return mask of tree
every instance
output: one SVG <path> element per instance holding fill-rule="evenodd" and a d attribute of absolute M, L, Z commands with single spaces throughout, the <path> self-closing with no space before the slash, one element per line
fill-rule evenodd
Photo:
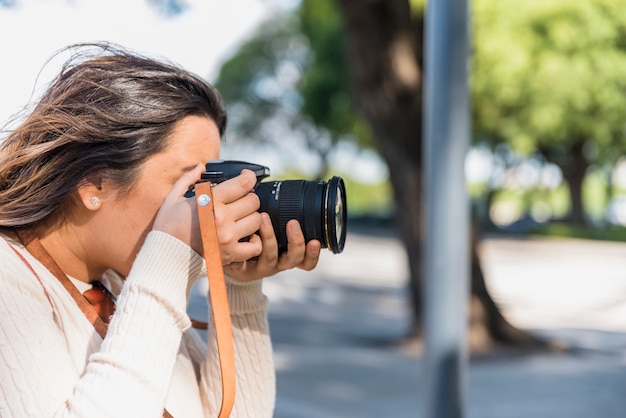
<path fill-rule="evenodd" d="M 334 0 L 303 0 L 298 11 L 298 33 L 291 32 L 310 49 L 298 61 L 301 77 L 295 88 L 303 104 L 298 108 L 304 118 L 318 128 L 331 132 L 333 138 L 348 138 L 367 146 L 374 146 L 387 164 L 394 195 L 399 232 L 408 256 L 411 277 L 409 281 L 413 320 L 408 335 L 419 339 L 421 332 L 422 295 L 421 291 L 422 205 L 421 119 L 422 115 L 422 35 L 423 15 L 421 9 L 412 10 L 408 0 L 383 0 L 354 4 L 348 1 L 338 3 Z M 473 246 L 473 303 L 472 338 L 474 347 L 488 348 L 495 342 L 536 343 L 533 338 L 515 329 L 504 319 L 487 291 L 475 246 Z M 246 114 L 259 115 L 254 110 L 258 96 L 246 97 L 243 91 L 229 90 L 230 86 L 247 91 L 267 74 L 276 74 L 276 70 L 268 71 L 249 57 L 257 55 L 248 50 L 263 38 L 262 45 L 273 44 L 265 35 L 265 25 L 254 39 L 245 44 L 223 67 L 217 84 L 234 111 L 241 106 L 252 106 Z M 260 101 L 262 118 L 271 118 L 271 113 L 280 110 Z M 265 56 L 262 61 L 275 63 L 279 60 Z M 284 56 L 285 52 L 279 48 L 272 53 Z M 246 123 L 259 123 L 249 117 Z M 275 29 L 278 25 L 274 22 L 268 26 Z M 243 114 L 235 112 L 237 120 Z M 237 79 L 225 82 L 230 77 Z"/>
<path fill-rule="evenodd" d="M 335 67 L 336 59 L 342 59 L 342 49 L 337 47 L 342 38 L 338 17 L 329 24 L 328 17 L 318 13 L 313 19 L 304 19 L 293 13 L 279 14 L 261 26 L 254 36 L 242 45 L 237 52 L 222 65 L 215 83 L 228 105 L 231 124 L 229 129 L 241 138 L 247 138 L 275 144 L 280 148 L 287 141 L 300 141 L 319 157 L 320 168 L 316 177 L 320 179 L 327 173 L 327 159 L 335 144 L 342 140 L 355 140 L 368 141 L 368 132 L 355 112 L 346 89 L 347 73 L 344 66 Z M 286 130 L 288 139 L 276 137 L 276 131 L 281 127 Z"/>
<path fill-rule="evenodd" d="M 253 37 L 242 44 L 236 53 L 223 64 L 215 82 L 228 106 L 229 116 L 229 132 L 234 132 L 238 138 L 249 141 L 253 140 L 263 143 L 279 143 L 285 140 L 276 132 L 287 130 L 293 139 L 293 132 L 298 132 L 299 139 L 303 140 L 307 147 L 319 155 L 323 166 L 331 144 L 300 111 L 302 104 L 302 100 L 296 89 L 296 84 L 300 79 L 301 68 L 304 64 L 308 49 L 298 31 L 297 22 L 292 15 L 280 14 L 261 26 Z M 324 169 L 320 169 L 320 176 Z"/>
<path fill-rule="evenodd" d="M 423 194 L 421 133 L 422 125 L 422 57 L 423 19 L 421 14 L 414 15 L 407 0 L 358 2 L 340 1 L 339 3 L 347 40 L 346 49 L 350 69 L 355 102 L 358 108 L 371 127 L 377 148 L 389 168 L 390 181 L 394 193 L 399 230 L 408 256 L 410 275 L 410 291 L 414 317 L 411 334 L 416 336 L 421 334 L 421 316 L 422 299 L 421 284 L 422 262 L 421 249 L 423 210 L 421 200 Z"/>
<path fill-rule="evenodd" d="M 413 336 L 421 336 L 421 323 L 420 318 L 422 307 L 421 277 L 423 261 L 421 257 L 423 219 L 422 198 L 423 194 L 422 175 L 422 111 L 423 37 L 424 6 L 418 2 L 412 8 L 409 0 L 373 0 L 366 2 L 355 3 L 348 0 L 339 0 L 347 41 L 347 48 L 356 102 L 372 128 L 378 149 L 389 168 L 391 181 L 398 210 L 399 229 L 408 255 L 411 275 L 410 285 L 414 319 L 412 331 Z M 537 345 L 543 342 L 512 326 L 502 315 L 491 297 L 485 284 L 477 251 L 478 231 L 474 230 L 471 248 L 472 260 L 470 315 L 470 348 L 476 350 L 487 350 L 497 343 L 525 345 Z"/>
<path fill-rule="evenodd" d="M 574 2 L 565 0 L 548 0 L 540 2 L 530 2 L 475 0 L 474 5 L 474 38 L 472 91 L 474 98 L 474 129 L 477 135 L 493 144 L 506 141 L 517 151 L 529 155 L 538 151 L 549 161 L 559 166 L 569 187 L 571 206 L 570 221 L 581 224 L 586 221 L 582 198 L 583 181 L 590 166 L 595 163 L 613 165 L 626 149 L 626 33 L 626 17 L 622 11 L 623 3 L 617 0 L 583 0 Z"/>

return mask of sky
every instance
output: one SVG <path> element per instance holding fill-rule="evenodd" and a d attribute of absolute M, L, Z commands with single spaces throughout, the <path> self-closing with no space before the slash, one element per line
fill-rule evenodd
<path fill-rule="evenodd" d="M 10 116 L 26 104 L 31 96 L 38 74 L 53 53 L 66 45 L 77 42 L 104 40 L 111 41 L 151 55 L 163 56 L 210 80 L 216 76 L 220 63 L 277 6 L 274 0 L 186 0 L 187 10 L 177 17 L 163 17 L 144 0 L 16 0 L 16 6 L 0 8 L 0 55 L 2 62 L 0 66 L 0 125 L 4 124 Z M 45 69 L 49 70 L 43 73 L 37 85 L 47 82 L 53 76 L 55 67 Z"/>

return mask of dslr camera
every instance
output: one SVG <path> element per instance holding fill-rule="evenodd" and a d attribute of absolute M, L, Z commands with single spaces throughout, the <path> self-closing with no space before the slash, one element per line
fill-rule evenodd
<path fill-rule="evenodd" d="M 341 177 L 335 176 L 326 181 L 288 180 L 261 182 L 270 175 L 270 168 L 249 162 L 230 160 L 213 160 L 206 163 L 206 169 L 199 182 L 209 181 L 216 184 L 239 175 L 244 168 L 256 173 L 257 181 L 253 191 L 260 199 L 260 212 L 267 212 L 270 216 L 280 251 L 285 251 L 287 247 L 286 224 L 291 219 L 299 220 L 306 242 L 315 239 L 319 240 L 323 248 L 327 248 L 335 254 L 342 253 L 346 239 L 347 215 L 347 205 L 345 184 Z M 184 196 L 191 197 L 195 195 L 193 185 Z"/>

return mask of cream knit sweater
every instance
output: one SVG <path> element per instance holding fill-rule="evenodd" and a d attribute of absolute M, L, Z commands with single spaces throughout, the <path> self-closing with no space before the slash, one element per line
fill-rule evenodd
<path fill-rule="evenodd" d="M 190 326 L 186 307 L 190 286 L 206 273 L 203 259 L 184 243 L 164 233 L 150 232 L 124 284 L 116 274 L 107 274 L 103 282 L 120 296 L 104 342 L 58 280 L 51 274 L 18 243 L 0 235 L 0 414 L 2 418 L 16 417 L 109 417 L 156 418 L 162 416 L 164 406 L 176 418 L 216 417 L 221 403 L 221 381 L 213 331 L 209 329 L 209 340 L 206 344 Z M 237 372 L 236 402 L 231 417 L 272 417 L 275 397 L 275 376 L 267 322 L 266 299 L 261 290 L 261 281 L 239 284 L 227 279 L 227 283 L 232 320 Z M 20 251 L 39 275 L 44 287 L 9 246 Z"/>

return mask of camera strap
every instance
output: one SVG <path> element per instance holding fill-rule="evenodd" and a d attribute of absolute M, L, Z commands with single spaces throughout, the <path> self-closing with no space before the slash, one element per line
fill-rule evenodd
<path fill-rule="evenodd" d="M 205 261 L 206 261 L 209 286 L 209 292 L 219 358 L 222 381 L 222 403 L 218 418 L 224 418 L 229 416 L 234 403 L 236 383 L 235 378 L 235 363 L 231 320 L 221 256 L 219 249 L 215 220 L 212 190 L 212 182 L 202 182 L 195 185 L 196 200 Z"/>

